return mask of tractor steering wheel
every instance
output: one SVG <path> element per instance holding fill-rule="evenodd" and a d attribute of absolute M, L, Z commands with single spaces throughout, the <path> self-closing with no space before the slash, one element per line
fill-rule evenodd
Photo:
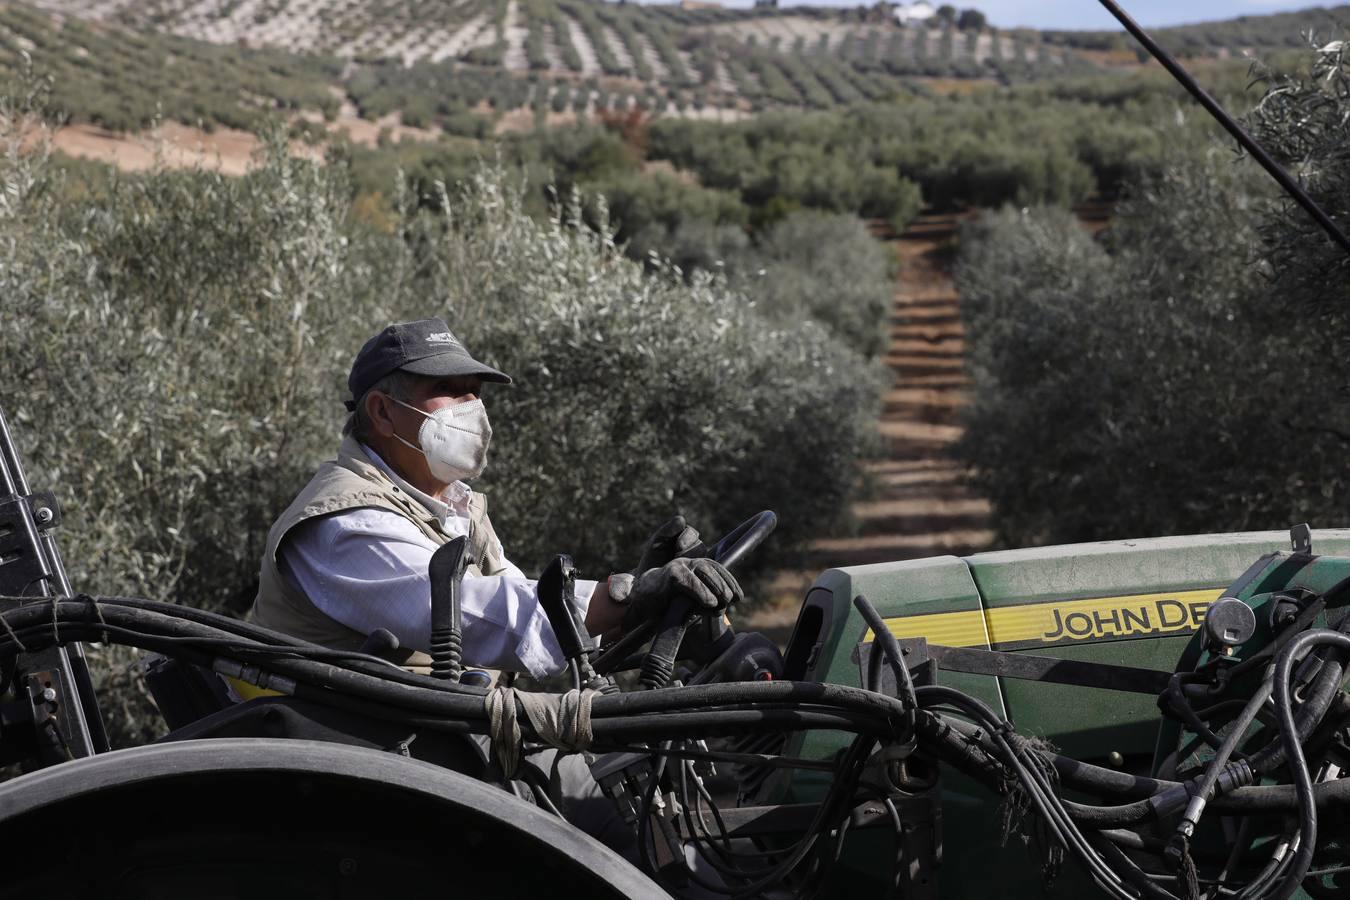
<path fill-rule="evenodd" d="M 643 683 L 660 687 L 667 684 L 674 670 L 674 660 L 687 629 L 701 617 L 687 600 L 678 600 L 670 606 L 660 620 L 651 619 L 635 627 L 615 643 L 605 649 L 594 661 L 594 669 L 598 674 L 607 675 L 621 668 L 627 668 L 630 655 L 654 634 L 658 634 L 643 661 Z M 702 542 L 681 555 L 688 558 L 711 558 L 728 567 L 733 566 L 759 545 L 776 526 L 778 516 L 772 511 L 766 510 L 752 516 L 712 543 Z"/>
<path fill-rule="evenodd" d="M 690 558 L 710 558 L 730 569 L 757 547 L 776 528 L 777 516 L 772 510 L 765 510 L 745 520 L 712 544 L 704 542 L 681 555 Z"/>
<path fill-rule="evenodd" d="M 657 633 L 643 662 L 641 680 L 644 687 L 651 689 L 665 687 L 673 675 L 676 656 L 689 627 L 697 623 L 703 614 L 695 609 L 689 600 L 681 598 L 672 602 L 657 626 Z M 711 558 L 730 569 L 760 544 L 776 528 L 777 516 L 772 510 L 765 510 L 747 519 L 712 544 L 702 543 L 682 555 L 689 558 Z"/>

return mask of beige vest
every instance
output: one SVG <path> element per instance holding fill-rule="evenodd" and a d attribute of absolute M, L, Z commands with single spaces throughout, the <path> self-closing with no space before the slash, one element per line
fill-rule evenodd
<path fill-rule="evenodd" d="M 397 513 L 412 522 L 426 537 L 438 544 L 446 543 L 453 537 L 445 532 L 436 516 L 417 500 L 401 489 L 383 470 L 370 461 L 353 436 L 345 437 L 335 460 L 326 461 L 270 529 L 261 565 L 259 589 L 251 617 L 261 625 L 325 647 L 348 650 L 360 649 L 368 636 L 346 627 L 321 611 L 278 569 L 277 551 L 292 530 L 307 520 L 356 508 L 373 507 Z M 470 575 L 494 575 L 506 567 L 487 513 L 486 497 L 475 492 L 470 499 Z M 416 669 L 429 667 L 431 658 L 417 650 L 398 650 L 391 661 Z M 371 596 L 370 603 L 400 603 L 398 596 Z"/>

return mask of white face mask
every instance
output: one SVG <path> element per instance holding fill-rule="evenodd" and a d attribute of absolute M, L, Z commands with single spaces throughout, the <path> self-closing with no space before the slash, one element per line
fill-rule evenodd
<path fill-rule="evenodd" d="M 420 449 L 395 433 L 396 438 L 405 445 L 424 454 L 432 476 L 447 483 L 474 478 L 481 474 L 486 464 L 486 456 L 492 433 L 484 405 L 478 400 L 442 407 L 431 414 L 391 397 L 401 405 L 413 410 L 426 418 L 419 431 Z"/>

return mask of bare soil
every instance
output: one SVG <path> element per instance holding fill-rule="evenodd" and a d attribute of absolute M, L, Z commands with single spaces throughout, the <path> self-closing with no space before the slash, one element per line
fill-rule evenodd
<path fill-rule="evenodd" d="M 74 124 L 57 129 L 52 136 L 52 148 L 71 156 L 109 163 L 124 171 L 143 171 L 161 164 L 168 168 L 198 167 L 216 170 L 232 175 L 244 174 L 260 143 L 252 133 L 219 128 L 211 133 L 170 122 L 164 124 L 157 132 L 135 135 L 109 131 L 91 124 Z"/>
<path fill-rule="evenodd" d="M 948 244 L 959 221 L 954 215 L 926 215 L 917 220 L 902 236 L 879 234 L 896 255 L 900 265 L 891 317 L 891 340 L 884 359 L 896 378 L 886 395 L 878 427 L 886 448 L 883 457 L 865 464 L 866 475 L 876 489 L 851 509 L 859 527 L 855 535 L 817 540 L 811 547 L 808 570 L 781 574 L 773 585 L 769 602 L 745 617 L 740 627 L 762 631 L 784 644 L 788 638 L 806 589 L 822 569 L 942 555 L 966 555 L 988 547 L 993 536 L 989 526 L 989 503 L 964 484 L 961 465 L 951 449 L 963 432 L 959 417 L 969 382 L 964 370 L 964 336 L 959 300 L 951 276 Z"/>
<path fill-rule="evenodd" d="M 261 141 L 251 132 L 222 128 L 207 131 L 168 120 L 155 130 L 134 134 L 109 131 L 93 124 L 77 123 L 57 128 L 52 135 L 52 147 L 70 156 L 111 164 L 123 171 L 144 171 L 160 165 L 166 168 L 202 168 L 234 175 L 244 174 L 252 164 Z M 371 147 L 377 146 L 382 131 L 393 142 L 407 139 L 426 141 L 438 139 L 440 132 L 403 125 L 396 112 L 375 121 L 361 119 L 353 107 L 347 107 L 334 121 L 325 122 L 316 114 L 302 117 L 322 125 L 333 136 L 344 132 L 352 142 Z M 289 148 L 294 156 L 318 160 L 323 160 L 324 148 L 293 140 Z"/>

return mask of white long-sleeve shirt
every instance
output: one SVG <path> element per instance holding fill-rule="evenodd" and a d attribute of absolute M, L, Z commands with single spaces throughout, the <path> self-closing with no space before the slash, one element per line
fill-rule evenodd
<path fill-rule="evenodd" d="M 363 635 L 384 627 L 398 638 L 402 647 L 428 651 L 430 638 L 431 611 L 428 563 L 439 545 L 426 537 L 412 522 L 392 511 L 363 507 L 308 520 L 295 528 L 282 544 L 278 554 L 280 571 L 325 614 Z M 538 678 L 558 671 L 566 664 L 547 616 L 537 600 L 536 584 L 509 561 L 502 575 L 464 577 L 460 593 L 466 665 L 526 672 Z M 388 474 L 402 490 L 419 501 L 441 521 L 450 537 L 468 534 L 470 488 L 462 482 L 453 483 L 440 498 L 433 498 L 407 483 L 370 448 L 362 446 L 368 457 Z M 597 582 L 577 580 L 576 595 L 587 606 Z"/>

